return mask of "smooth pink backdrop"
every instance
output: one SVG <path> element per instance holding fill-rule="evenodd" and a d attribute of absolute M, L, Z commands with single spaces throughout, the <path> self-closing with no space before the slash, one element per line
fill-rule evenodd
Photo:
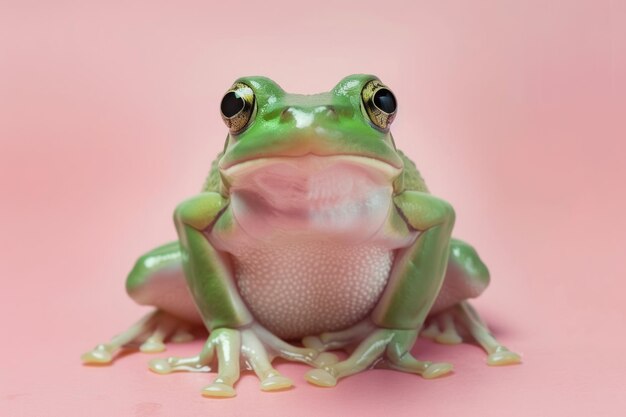
<path fill-rule="evenodd" d="M 622 1 L 388 1 L 278 2 L 106 1 L 14 1 L 0 1 L 0 330 L 0 416 L 382 416 L 622 416 L 626 414 L 625 351 L 626 233 L 626 3 Z M 416 161 L 434 193 L 452 202 L 458 213 L 456 235 L 474 243 L 493 272 L 492 286 L 476 304 L 504 343 L 523 354 L 524 365 L 498 369 L 484 366 L 484 354 L 475 346 L 444 347 L 420 341 L 417 351 L 422 358 L 454 361 L 456 374 L 432 382 L 410 375 L 376 369 L 344 380 L 334 389 L 317 389 L 303 381 L 304 365 L 278 364 L 298 385 L 289 392 L 261 394 L 255 377 L 247 373 L 238 385 L 238 397 L 227 400 L 202 399 L 198 391 L 211 380 L 207 374 L 152 375 L 146 368 L 147 355 L 129 355 L 104 370 L 80 366 L 79 354 L 126 327 L 147 310 L 132 304 L 123 291 L 125 276 L 139 254 L 176 236 L 170 217 L 175 204 L 198 191 L 214 154 L 221 148 L 226 130 L 217 113 L 220 97 L 238 75 L 269 75 L 290 92 L 311 93 L 328 90 L 342 77 L 353 72 L 377 73 L 396 93 L 401 107 L 393 129 L 397 144 Z M 173 354 L 196 354 L 200 342 L 171 348 Z"/>

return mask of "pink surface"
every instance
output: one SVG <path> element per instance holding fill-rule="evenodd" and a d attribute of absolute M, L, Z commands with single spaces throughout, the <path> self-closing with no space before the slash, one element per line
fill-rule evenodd
<path fill-rule="evenodd" d="M 265 2 L 253 7 L 240 2 L 100 2 L 1 2 L 0 7 L 0 252 L 1 272 L 0 416 L 187 416 L 342 415 L 619 416 L 626 412 L 624 279 L 626 146 L 626 3 L 618 1 L 563 1 L 415 2 L 402 6 L 393 2 Z M 132 304 L 123 291 L 125 275 L 140 253 L 175 236 L 170 214 L 177 203 L 198 190 L 214 154 L 221 148 L 226 131 L 217 112 L 220 96 L 239 75 L 268 74 L 289 91 L 311 93 L 329 89 L 345 75 L 355 72 L 376 73 L 395 91 L 401 106 L 393 129 L 397 144 L 415 159 L 434 193 L 451 201 L 459 213 L 455 235 L 474 243 L 492 270 L 493 285 L 476 304 L 504 343 L 524 355 L 524 365 L 498 369 L 485 366 L 483 353 L 474 346 L 445 347 L 421 341 L 416 352 L 423 358 L 454 361 L 456 374 L 431 382 L 412 375 L 376 370 L 343 380 L 335 389 L 317 389 L 303 381 L 304 365 L 280 364 L 279 369 L 297 382 L 295 390 L 271 394 L 260 393 L 254 375 L 244 375 L 233 400 L 202 399 L 198 391 L 211 380 L 208 374 L 151 375 L 146 367 L 147 355 L 129 355 L 106 369 L 82 367 L 78 355 L 131 323 L 146 310 Z M 194 354 L 200 343 L 172 347 L 174 354 Z"/>

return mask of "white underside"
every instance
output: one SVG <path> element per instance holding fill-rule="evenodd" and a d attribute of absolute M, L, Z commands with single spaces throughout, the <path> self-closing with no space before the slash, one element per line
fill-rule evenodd
<path fill-rule="evenodd" d="M 385 287 L 393 262 L 395 249 L 407 246 L 414 237 L 392 240 L 386 237 L 383 230 L 391 211 L 392 177 L 396 171 L 385 164 L 365 158 L 339 156 L 319 157 L 313 155 L 299 158 L 275 158 L 251 162 L 227 173 L 231 182 L 231 210 L 236 224 L 234 230 L 226 234 L 213 233 L 209 238 L 216 247 L 232 254 L 234 273 L 241 294 L 256 319 L 279 337 L 289 339 L 345 328 L 365 318 L 375 305 Z"/>
<path fill-rule="evenodd" d="M 333 244 L 329 242 L 305 242 L 294 245 L 243 249 L 238 255 L 235 262 L 235 275 L 240 292 L 257 320 L 282 339 L 294 339 L 345 328 L 363 319 L 375 305 L 386 284 L 393 261 L 393 252 L 382 248 L 369 245 L 354 246 Z"/>

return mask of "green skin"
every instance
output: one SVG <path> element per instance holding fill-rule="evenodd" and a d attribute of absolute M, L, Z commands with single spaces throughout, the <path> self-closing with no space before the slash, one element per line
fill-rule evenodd
<path fill-rule="evenodd" d="M 456 279 L 454 297 L 440 303 L 437 313 L 450 314 L 459 327 L 464 327 L 489 353 L 495 364 L 514 363 L 520 358 L 495 342 L 482 322 L 465 300 L 482 292 L 489 282 L 489 273 L 472 247 L 451 237 L 455 216 L 451 204 L 430 194 L 414 164 L 395 147 L 391 132 L 373 125 L 363 104 L 361 94 L 364 84 L 377 77 L 369 75 L 353 75 L 343 79 L 328 93 L 310 96 L 287 94 L 274 81 L 261 77 L 247 77 L 236 80 L 251 87 L 256 98 L 252 118 L 241 132 L 229 134 L 224 151 L 217 158 L 201 193 L 183 202 L 176 208 L 174 216 L 179 241 L 158 248 L 142 257 L 128 279 L 127 288 L 132 297 L 148 286 L 152 275 L 182 260 L 187 284 L 204 324 L 211 333 L 203 352 L 197 357 L 153 361 L 151 369 L 161 373 L 209 365 L 218 354 L 218 378 L 202 392 L 208 396 L 234 396 L 233 385 L 239 376 L 239 359 L 247 342 L 247 351 L 254 350 L 258 355 L 244 355 L 261 380 L 263 390 L 281 389 L 290 386 L 290 382 L 269 365 L 263 346 L 273 354 L 308 363 L 316 368 L 307 374 L 307 381 L 320 386 L 333 386 L 338 379 L 370 367 L 381 359 L 391 368 L 419 374 L 428 378 L 443 375 L 452 369 L 450 365 L 419 361 L 409 353 L 429 314 L 436 319 L 432 311 L 445 281 Z M 350 155 L 376 159 L 399 169 L 393 181 L 393 210 L 384 232 L 399 237 L 420 231 L 411 245 L 400 250 L 395 258 L 385 289 L 368 319 L 353 329 L 304 338 L 305 348 L 286 348 L 260 327 L 240 295 L 230 269 L 228 255 L 217 250 L 210 242 L 206 235 L 230 233 L 235 226 L 229 202 L 229 181 L 223 170 L 243 162 L 266 157 L 304 156 L 308 154 L 321 156 Z M 356 342 L 358 346 L 347 360 L 338 362 L 331 356 L 320 352 Z M 314 123 L 300 128 L 294 120 L 285 119 L 285 110 L 290 108 L 315 116 Z M 324 117 L 319 116 L 319 108 L 333 110 Z"/>

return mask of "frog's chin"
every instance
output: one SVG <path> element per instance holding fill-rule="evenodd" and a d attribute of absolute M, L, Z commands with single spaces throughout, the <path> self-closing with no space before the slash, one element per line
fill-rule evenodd
<path fill-rule="evenodd" d="M 343 235 L 358 239 L 370 236 L 380 228 L 387 218 L 391 204 L 393 181 L 401 171 L 386 163 L 370 158 L 347 155 L 323 156 L 307 155 L 300 157 L 281 157 L 256 159 L 233 166 L 222 173 L 229 186 L 232 211 L 236 221 L 250 237 L 263 238 L 279 235 L 283 236 L 296 235 L 300 238 L 307 233 L 317 236 L 324 234 L 335 236 Z"/>

